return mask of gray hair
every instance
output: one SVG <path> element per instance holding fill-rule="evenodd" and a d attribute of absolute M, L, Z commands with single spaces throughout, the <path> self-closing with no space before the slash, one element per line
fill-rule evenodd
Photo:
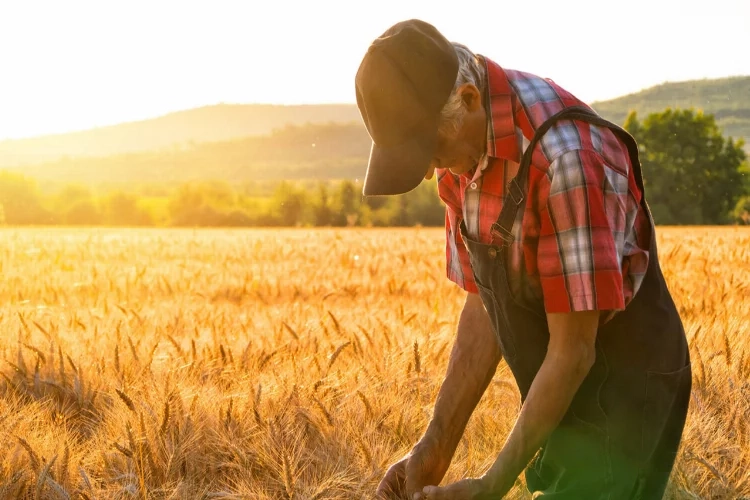
<path fill-rule="evenodd" d="M 473 84 L 482 91 L 484 84 L 484 77 L 485 69 L 478 56 L 464 45 L 454 42 L 453 45 L 456 51 L 458 57 L 459 65 L 458 73 L 454 87 L 446 103 L 441 112 L 441 123 L 439 127 L 439 132 L 443 135 L 449 137 L 454 137 L 462 125 L 466 110 L 461 96 L 457 93 L 457 89 L 462 85 L 469 83 Z"/>

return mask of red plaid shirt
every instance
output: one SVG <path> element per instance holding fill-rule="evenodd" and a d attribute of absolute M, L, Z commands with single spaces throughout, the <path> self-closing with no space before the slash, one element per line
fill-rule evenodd
<path fill-rule="evenodd" d="M 650 236 L 650 219 L 640 205 L 641 193 L 636 184 L 627 148 L 610 130 L 584 123 L 562 120 L 550 128 L 536 148 L 529 176 L 527 204 L 513 228 L 515 239 L 509 250 L 508 272 L 511 290 L 519 301 L 543 301 L 547 313 L 595 310 L 623 310 L 642 282 L 647 267 Z M 493 242 L 489 229 L 500 214 L 505 196 L 505 186 L 517 173 L 521 156 L 535 131 L 546 119 L 567 106 L 586 105 L 550 80 L 519 71 L 506 70 L 485 57 L 489 109 L 487 154 L 479 165 L 465 175 L 455 175 L 445 168 L 437 171 L 438 193 L 446 205 L 447 257 L 447 276 L 467 291 L 477 293 L 467 251 L 460 234 L 460 222 L 464 219 L 469 237 L 484 243 Z"/>

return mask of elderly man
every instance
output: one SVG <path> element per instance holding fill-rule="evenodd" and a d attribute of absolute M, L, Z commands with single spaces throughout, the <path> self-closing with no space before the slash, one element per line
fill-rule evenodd
<path fill-rule="evenodd" d="M 447 276 L 467 292 L 448 368 L 428 428 L 410 453 L 389 468 L 377 489 L 379 498 L 478 499 L 503 497 L 525 469 L 526 485 L 535 498 L 574 499 L 662 499 L 683 432 L 691 388 L 690 362 L 684 329 L 660 269 L 653 222 L 645 198 L 637 145 L 627 132 L 598 116 L 592 109 L 551 80 L 509 69 L 446 39 L 432 26 L 416 19 L 394 25 L 370 45 L 356 75 L 356 95 L 361 115 L 373 141 L 364 187 L 364 196 L 403 194 L 436 174 L 439 195 L 446 205 Z M 503 358 L 508 363 L 523 400 L 516 423 L 492 466 L 482 476 L 440 486 L 469 418 Z"/>

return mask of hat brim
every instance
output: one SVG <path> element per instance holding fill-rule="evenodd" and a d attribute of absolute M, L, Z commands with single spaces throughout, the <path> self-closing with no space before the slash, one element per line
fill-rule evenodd
<path fill-rule="evenodd" d="M 390 147 L 379 146 L 373 143 L 370 154 L 363 187 L 363 196 L 380 196 L 404 194 L 416 188 L 424 178 L 437 148 L 437 133 L 433 134 L 421 134 L 396 146 Z"/>

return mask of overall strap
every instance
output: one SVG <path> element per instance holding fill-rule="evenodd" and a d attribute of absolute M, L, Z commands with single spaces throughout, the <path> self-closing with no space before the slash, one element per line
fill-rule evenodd
<path fill-rule="evenodd" d="M 504 245 L 510 244 L 513 240 L 512 230 L 518 211 L 524 211 L 527 196 L 528 180 L 533 154 L 537 144 L 550 127 L 560 120 L 579 120 L 610 129 L 623 141 L 628 150 L 637 185 L 641 191 L 643 200 L 645 200 L 645 194 L 637 144 L 634 138 L 625 130 L 601 117 L 588 108 L 580 106 L 572 106 L 564 109 L 543 122 L 536 131 L 522 157 L 517 175 L 509 182 L 503 207 L 497 221 L 492 225 L 491 230 L 492 235 L 502 240 Z"/>

